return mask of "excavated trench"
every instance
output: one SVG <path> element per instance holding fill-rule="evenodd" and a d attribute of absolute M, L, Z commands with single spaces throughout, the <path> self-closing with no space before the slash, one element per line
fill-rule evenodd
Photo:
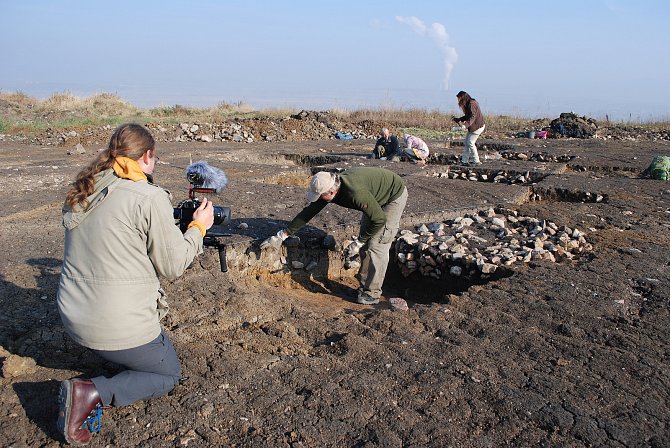
<path fill-rule="evenodd" d="M 345 156 L 319 154 L 313 155 L 309 155 L 290 153 L 282 153 L 264 154 L 235 152 L 218 157 L 218 160 L 224 162 L 247 162 L 257 164 L 274 165 L 312 166 L 327 165 L 347 161 Z"/>
<path fill-rule="evenodd" d="M 261 238 L 248 238 L 224 241 L 227 274 L 242 282 L 259 282 L 278 287 L 339 295 L 356 284 L 357 268 L 346 269 L 342 253 L 342 243 L 359 228 L 357 220 L 342 226 L 330 226 L 327 232 L 307 225 L 300 233 L 300 239 L 288 239 L 287 244 L 278 250 L 272 248 L 261 251 L 259 245 Z M 426 266 L 424 260 L 431 259 L 430 251 L 434 249 L 420 241 L 408 249 L 424 264 L 411 271 L 398 260 L 409 247 L 398 238 L 392 247 L 384 291 L 386 297 L 401 297 L 411 302 L 443 302 L 452 294 L 459 294 L 474 285 L 483 284 L 514 275 L 515 269 L 511 262 L 484 263 L 467 257 L 432 256 L 440 262 L 430 261 L 433 266 Z M 524 201 L 545 200 L 564 202 L 607 202 L 607 194 L 557 187 L 543 187 L 541 182 L 549 176 L 565 173 L 565 163 L 553 172 L 509 169 L 504 171 L 504 180 L 493 180 L 502 173 L 496 168 L 436 169 L 431 174 L 424 172 L 409 175 L 444 177 L 444 173 L 459 173 L 453 179 L 510 184 L 520 184 L 528 187 L 528 194 L 524 196 Z M 292 154 L 263 155 L 262 163 L 310 167 L 310 173 L 323 170 L 339 170 L 334 164 L 346 161 L 345 157 L 325 155 L 307 156 Z M 305 187 L 309 178 L 302 170 L 278 175 L 255 178 L 255 182 Z M 422 223 L 435 223 L 436 214 L 427 210 L 423 212 L 414 212 L 405 217 L 405 226 L 416 228 Z M 467 210 L 442 210 L 442 216 L 453 216 L 484 215 L 491 207 L 473 205 Z M 487 240 L 478 237 L 480 242 L 475 254 L 496 243 L 496 237 L 489 235 Z M 218 264 L 219 259 L 215 251 L 208 251 L 201 264 Z M 524 262 L 536 259 L 529 247 Z M 509 220 L 516 212 L 504 209 Z M 520 204 L 509 204 L 514 208 Z"/>

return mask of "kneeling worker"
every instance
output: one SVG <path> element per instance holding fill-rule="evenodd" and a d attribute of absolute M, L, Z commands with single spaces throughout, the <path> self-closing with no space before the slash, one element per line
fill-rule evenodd
<path fill-rule="evenodd" d="M 384 158 L 391 159 L 396 156 L 398 159 L 401 154 L 397 137 L 395 135 L 391 135 L 388 128 L 381 128 L 380 136 L 377 140 L 372 154 L 372 158 L 379 159 Z"/>
<path fill-rule="evenodd" d="M 360 252 L 363 247 L 359 276 L 361 287 L 358 292 L 357 303 L 371 305 L 378 303 L 389 260 L 389 252 L 391 244 L 399 228 L 400 221 L 408 196 L 407 189 L 401 177 L 389 170 L 375 167 L 357 167 L 348 169 L 340 173 L 319 172 L 312 176 L 307 193 L 308 204 L 289 224 L 288 228 L 265 240 L 261 245 L 261 249 L 271 246 L 278 248 L 286 238 L 296 232 L 305 225 L 329 203 L 334 203 L 344 207 L 361 211 L 362 215 L 359 236 L 345 248 L 345 257 L 352 257 Z"/>

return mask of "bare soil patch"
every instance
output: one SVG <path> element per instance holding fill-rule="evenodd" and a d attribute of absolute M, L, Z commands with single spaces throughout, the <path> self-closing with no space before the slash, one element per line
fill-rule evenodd
<path fill-rule="evenodd" d="M 213 250 L 198 259 L 181 279 L 164 283 L 172 309 L 164 323 L 182 361 L 185 380 L 168 396 L 104 412 L 102 433 L 94 438 L 92 446 L 323 446 L 390 447 L 413 446 L 564 446 L 661 447 L 670 445 L 670 237 L 670 184 L 637 178 L 654 155 L 670 153 L 667 141 L 563 140 L 505 140 L 516 151 L 571 156 L 569 161 L 530 161 L 498 157 L 505 149 L 482 149 L 491 155 L 481 169 L 545 172 L 528 184 L 497 184 L 432 176 L 462 149 L 433 141 L 433 152 L 445 154 L 426 167 L 365 159 L 373 144 L 371 140 L 255 143 L 213 142 L 161 142 L 156 181 L 172 191 L 176 201 L 186 196 L 185 166 L 200 158 L 225 170 L 231 182 L 215 203 L 233 208 L 228 240 L 229 273 L 221 273 Z M 288 261 L 300 259 L 317 261 L 314 271 L 287 268 L 278 258 L 259 252 L 258 243 L 284 225 L 304 204 L 304 186 L 314 167 L 322 165 L 330 168 L 365 165 L 384 166 L 400 173 L 407 180 L 410 196 L 403 225 L 410 230 L 414 226 L 500 205 L 585 231 L 593 250 L 570 261 L 520 263 L 505 275 L 457 285 L 447 277 L 438 280 L 406 279 L 392 268 L 380 306 L 364 307 L 342 297 L 356 281 L 342 266 L 337 253 L 318 246 L 321 237 L 331 233 L 340 241 L 357 228 L 358 214 L 331 205 L 301 233 L 302 245 L 284 254 Z M 5 253 L 0 265 L 0 342 L 4 366 L 17 357 L 32 361 L 3 378 L 0 393 L 0 437 L 6 446 L 57 446 L 62 443 L 56 431 L 58 381 L 71 377 L 113 374 L 118 367 L 103 363 L 67 338 L 54 305 L 62 256 L 61 201 L 73 176 L 90 160 L 98 146 L 86 143 L 87 154 L 67 154 L 72 147 L 0 141 L 0 241 Z M 411 307 L 406 313 L 391 310 L 389 297 L 404 297 Z M 590 202 L 571 192 L 607 193 L 607 201 Z M 528 201 L 535 189 L 543 194 L 540 200 Z"/>

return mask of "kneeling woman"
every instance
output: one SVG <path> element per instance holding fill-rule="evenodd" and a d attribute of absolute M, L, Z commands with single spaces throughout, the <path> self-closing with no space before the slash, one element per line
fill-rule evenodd
<path fill-rule="evenodd" d="M 57 299 L 57 304 L 65 329 L 75 342 L 90 349 L 103 359 L 120 365 L 128 369 L 112 377 L 98 376 L 91 379 L 70 379 L 62 382 L 59 396 L 60 410 L 57 425 L 68 443 L 86 444 L 99 429 L 102 406 L 126 406 L 138 400 L 164 395 L 174 388 L 181 376 L 180 365 L 174 348 L 158 322 L 168 307 L 159 282 L 159 274 L 171 280 L 179 277 L 203 249 L 203 239 L 207 229 L 213 225 L 213 206 L 205 199 L 196 211 L 187 231 L 183 234 L 174 224 L 173 209 L 168 192 L 152 183 L 152 175 L 157 158 L 154 139 L 145 127 L 135 124 L 125 124 L 115 130 L 105 151 L 100 152 L 92 163 L 81 171 L 67 194 L 63 211 L 63 224 L 65 228 L 64 257 Z"/>

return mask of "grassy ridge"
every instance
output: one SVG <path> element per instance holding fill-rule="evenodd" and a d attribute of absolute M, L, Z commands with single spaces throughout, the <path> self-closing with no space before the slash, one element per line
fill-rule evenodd
<path fill-rule="evenodd" d="M 232 103 L 223 102 L 214 107 L 206 108 L 197 108 L 178 105 L 141 109 L 113 94 L 102 93 L 81 99 L 67 92 L 57 93 L 41 101 L 20 92 L 6 93 L 0 92 L 0 133 L 28 133 L 48 129 L 60 130 L 74 127 L 116 125 L 129 121 L 144 123 L 152 122 L 175 123 L 186 121 L 206 121 L 213 122 L 239 118 L 267 117 L 272 118 L 282 118 L 299 111 L 283 109 L 269 109 L 257 110 L 242 102 Z M 328 111 L 338 118 L 351 122 L 371 121 L 377 123 L 385 123 L 410 133 L 420 130 L 423 136 L 438 138 L 449 133 L 453 125 L 450 114 L 434 110 L 416 109 L 392 109 L 381 108 L 349 111 L 336 109 Z M 550 118 L 533 119 L 499 115 L 485 116 L 488 132 L 504 132 L 543 128 L 549 124 Z M 624 123 L 604 123 L 624 128 L 653 130 L 670 128 L 670 122 Z"/>

